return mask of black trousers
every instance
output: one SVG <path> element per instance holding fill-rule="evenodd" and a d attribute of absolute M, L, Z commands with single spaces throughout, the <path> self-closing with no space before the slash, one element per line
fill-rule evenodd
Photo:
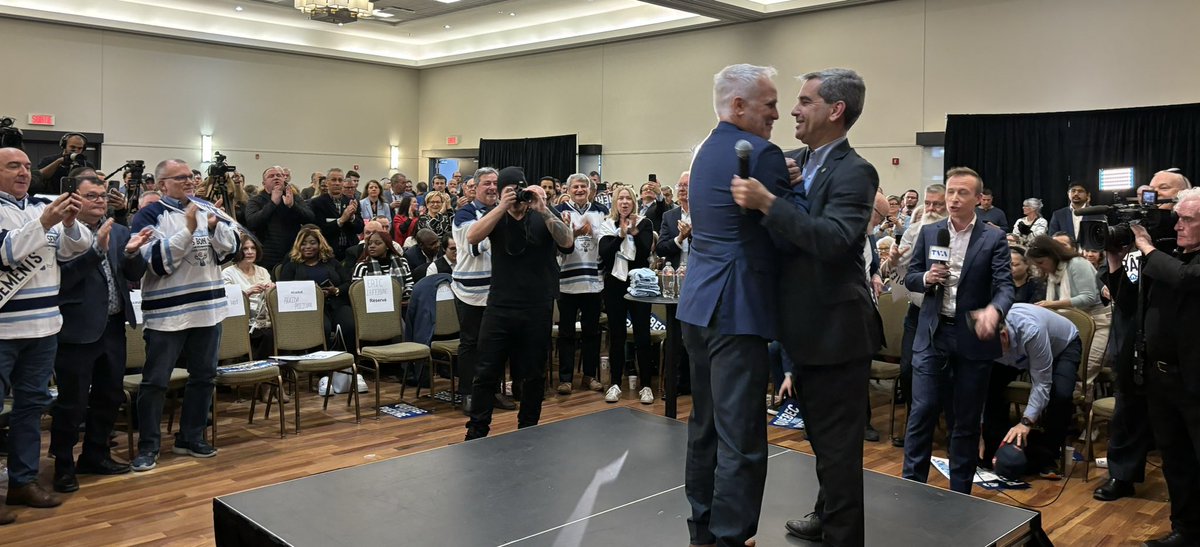
<path fill-rule="evenodd" d="M 532 308 L 511 308 L 492 305 L 484 309 L 479 338 L 479 362 L 472 385 L 472 400 L 467 427 L 467 439 L 485 437 L 489 431 L 495 401 L 493 395 L 498 390 L 506 361 L 510 362 L 517 382 L 521 383 L 518 428 L 538 425 L 544 394 L 544 366 L 547 361 L 552 323 L 552 301 Z"/>
<path fill-rule="evenodd" d="M 459 381 L 458 388 L 461 394 L 470 394 L 479 360 L 478 345 L 481 324 L 485 307 L 469 305 L 456 297 L 455 302 L 460 326 L 459 339 L 458 373 Z"/>
<path fill-rule="evenodd" d="M 805 420 L 806 433 L 816 457 L 816 470 L 820 486 L 814 510 L 821 520 L 825 544 L 832 546 L 860 546 L 865 544 L 865 520 L 863 490 L 863 447 L 862 432 L 869 420 L 870 410 L 869 401 L 866 410 L 860 402 L 867 399 L 870 376 L 870 357 L 837 364 L 816 366 L 797 363 L 794 370 L 798 392 L 797 403 Z"/>
<path fill-rule="evenodd" d="M 121 405 L 124 401 L 123 380 L 126 362 L 125 316 L 122 312 L 109 317 L 103 334 L 97 342 L 89 344 L 60 343 L 54 366 L 59 392 L 58 398 L 51 410 L 52 419 L 50 449 L 58 470 L 70 471 L 74 469 L 73 449 L 79 440 L 79 426 L 86 419 L 85 435 L 80 461 L 95 463 L 110 457 L 109 439 Z"/>
<path fill-rule="evenodd" d="M 601 293 L 585 293 L 577 294 L 561 293 L 558 300 L 559 318 L 558 350 L 559 356 L 559 382 L 572 383 L 575 366 L 575 352 L 579 343 L 582 349 L 580 358 L 584 376 L 597 379 L 600 357 L 600 331 L 599 318 L 601 307 Z M 575 319 L 578 312 L 582 331 L 577 341 Z"/>
<path fill-rule="evenodd" d="M 757 532 L 767 471 L 766 410 L 765 396 L 768 376 L 767 339 L 749 335 L 734 336 L 722 335 L 714 326 L 702 327 L 681 323 L 683 341 L 690 355 L 693 406 L 688 425 L 688 448 L 685 466 L 685 492 L 693 513 L 688 521 L 691 543 L 699 545 L 715 543 L 720 546 L 741 546 Z M 854 436 L 861 452 L 861 432 Z M 865 376 L 859 387 L 866 390 Z"/>
<path fill-rule="evenodd" d="M 639 386 L 651 386 L 653 378 L 657 371 L 657 362 L 650 335 L 650 305 L 624 299 L 627 286 L 609 275 L 602 293 L 608 318 L 609 336 L 609 356 L 611 379 L 612 384 L 620 385 L 626 373 L 624 367 L 626 359 L 625 344 L 627 336 L 624 319 L 628 315 L 632 323 Z"/>
<path fill-rule="evenodd" d="M 1109 474 L 1111 478 L 1132 482 L 1143 482 L 1145 478 L 1146 458 L 1154 439 L 1151 430 L 1147 396 L 1140 388 L 1123 389 L 1118 385 L 1114 394 L 1116 400 L 1114 414 L 1109 423 L 1109 436 L 1107 456 Z"/>
<path fill-rule="evenodd" d="M 1173 530 L 1180 532 L 1192 538 L 1200 537 L 1200 396 L 1187 390 L 1176 365 L 1162 370 L 1152 361 L 1148 360 L 1146 366 L 1147 396 L 1150 421 L 1156 443 L 1162 454 L 1164 475 L 1171 504 L 1170 518 Z"/>

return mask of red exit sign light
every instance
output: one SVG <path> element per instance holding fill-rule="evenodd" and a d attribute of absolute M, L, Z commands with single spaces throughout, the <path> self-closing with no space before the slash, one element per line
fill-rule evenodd
<path fill-rule="evenodd" d="M 460 136 L 456 135 L 446 137 L 446 145 L 455 146 L 460 144 Z"/>
<path fill-rule="evenodd" d="M 48 114 L 29 114 L 29 125 L 44 126 L 51 126 L 55 125 L 55 116 Z"/>

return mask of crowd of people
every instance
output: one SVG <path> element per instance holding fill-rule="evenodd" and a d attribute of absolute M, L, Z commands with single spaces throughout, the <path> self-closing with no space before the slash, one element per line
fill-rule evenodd
<path fill-rule="evenodd" d="M 693 544 L 741 544 L 755 534 L 766 466 L 764 393 L 769 381 L 778 394 L 796 398 L 814 448 L 821 488 L 813 513 L 785 524 L 790 534 L 831 544 L 862 545 L 863 513 L 860 440 L 878 441 L 867 400 L 870 361 L 883 344 L 878 298 L 907 300 L 897 393 L 910 406 L 905 434 L 890 441 L 904 450 L 903 477 L 925 483 L 940 414 L 946 417 L 950 489 L 969 494 L 978 465 L 1013 477 L 1035 474 L 1057 480 L 1060 449 L 1081 402 L 1090 403 L 1103 367 L 1112 367 L 1117 402 L 1108 451 L 1110 477 L 1093 495 L 1106 502 L 1133 494 L 1144 477 L 1146 452 L 1158 445 L 1172 497 L 1172 535 L 1149 545 L 1185 545 L 1200 540 L 1199 390 L 1186 334 L 1178 330 L 1195 308 L 1195 259 L 1200 251 L 1200 191 L 1178 169 L 1157 172 L 1148 186 L 1159 209 L 1173 209 L 1174 233 L 1152 235 L 1140 224 L 1129 225 L 1130 241 L 1120 246 L 1079 245 L 1085 223 L 1106 217 L 1079 213 L 1091 206 L 1091 190 L 1079 182 L 1066 188 L 1069 204 L 1045 219 L 1041 197 L 1024 199 L 1021 214 L 1011 225 L 981 175 L 966 166 L 948 169 L 943 182 L 886 196 L 874 168 L 852 150 L 846 135 L 864 109 L 865 83 L 852 70 L 830 69 L 805 75 L 793 113 L 797 138 L 808 146 L 785 154 L 768 140 L 776 117 L 773 68 L 733 65 L 713 81 L 719 123 L 672 189 L 653 178 L 636 187 L 580 173 L 532 181 L 520 167 L 485 168 L 413 184 L 404 173 L 368 180 L 360 191 L 360 173 L 336 168 L 311 174 L 307 188 L 292 185 L 290 170 L 271 166 L 257 186 L 230 172 L 214 181 L 182 160 L 164 160 L 142 179 L 112 184 L 80 155 L 87 143 L 81 134 L 64 135 L 61 154 L 33 162 L 17 147 L 0 148 L 0 377 L 13 402 L 9 423 L 9 505 L 53 507 L 62 499 L 39 485 L 40 417 L 49 407 L 52 419 L 53 491 L 64 493 L 80 488 L 77 475 L 147 471 L 158 463 L 166 386 L 177 365 L 187 368 L 180 426 L 170 450 L 201 459 L 218 451 L 204 437 L 217 365 L 226 284 L 248 296 L 254 354 L 266 357 L 273 347 L 266 297 L 278 281 L 312 281 L 324 298 L 326 347 L 355 352 L 350 284 L 372 274 L 395 277 L 407 301 L 427 278 L 450 286 L 460 327 L 457 371 L 469 440 L 489 434 L 494 408 L 517 409 L 502 386 L 507 364 L 519 400 L 518 427 L 537 425 L 557 308 L 557 377 L 553 389 L 567 396 L 578 388 L 617 403 L 629 388 L 642 404 L 653 404 L 658 355 L 651 338 L 651 306 L 627 298 L 641 268 L 688 270 L 678 309 L 684 339 L 680 393 L 692 393 L 687 491 Z M 149 349 L 137 397 L 138 449 L 128 464 L 113 459 L 108 442 L 123 395 L 126 326 L 137 323 L 137 305 Z M 1008 384 L 1027 373 L 1031 392 L 1020 416 L 1011 416 Z M 1077 325 L 1057 312 L 1070 308 L 1089 318 L 1093 327 L 1087 353 Z M 729 175 L 739 171 L 733 142 L 746 140 L 752 148 L 747 179 Z M 53 371 L 59 390 L 53 406 L 47 389 Z M 0 506 L 0 524 L 15 517 Z"/>

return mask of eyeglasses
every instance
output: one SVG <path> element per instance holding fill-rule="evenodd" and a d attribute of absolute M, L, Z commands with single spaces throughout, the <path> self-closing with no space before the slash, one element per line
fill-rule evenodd
<path fill-rule="evenodd" d="M 170 177 L 162 177 L 158 179 L 161 183 L 162 182 L 172 181 L 180 183 L 184 183 L 190 180 L 193 180 L 193 176 L 190 174 L 188 174 Z"/>
<path fill-rule="evenodd" d="M 108 198 L 106 194 L 98 193 L 91 193 L 80 196 L 85 200 L 95 202 L 99 202 L 104 201 Z"/>

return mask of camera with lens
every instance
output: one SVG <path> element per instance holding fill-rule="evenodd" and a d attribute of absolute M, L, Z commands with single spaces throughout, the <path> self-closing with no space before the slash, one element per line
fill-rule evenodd
<path fill-rule="evenodd" d="M 237 168 L 226 163 L 227 157 L 218 151 L 214 155 L 214 162 L 209 166 L 208 175 L 213 182 L 219 185 L 224 186 L 226 175 L 230 173 L 236 172 Z"/>
<path fill-rule="evenodd" d="M 1074 212 L 1076 216 L 1104 215 L 1107 220 L 1099 221 L 1082 220 L 1080 224 L 1078 241 L 1081 247 L 1090 250 L 1120 251 L 1132 245 L 1135 238 L 1130 226 L 1136 223 L 1144 226 L 1154 242 L 1155 246 L 1164 249 L 1172 249 L 1175 245 L 1175 218 L 1171 210 L 1158 208 L 1161 203 L 1155 191 L 1147 190 L 1142 192 L 1141 201 L 1123 202 L 1118 196 L 1114 200 L 1115 204 L 1110 206 L 1085 207 Z"/>
<path fill-rule="evenodd" d="M 10 147 L 17 148 L 21 148 L 23 144 L 23 136 L 21 130 L 15 126 L 15 120 L 10 117 L 0 117 L 0 148 L 5 148 Z"/>
<path fill-rule="evenodd" d="M 516 200 L 518 203 L 523 202 L 532 202 L 535 196 L 533 191 L 529 190 L 527 182 L 522 181 L 514 183 Z"/>

